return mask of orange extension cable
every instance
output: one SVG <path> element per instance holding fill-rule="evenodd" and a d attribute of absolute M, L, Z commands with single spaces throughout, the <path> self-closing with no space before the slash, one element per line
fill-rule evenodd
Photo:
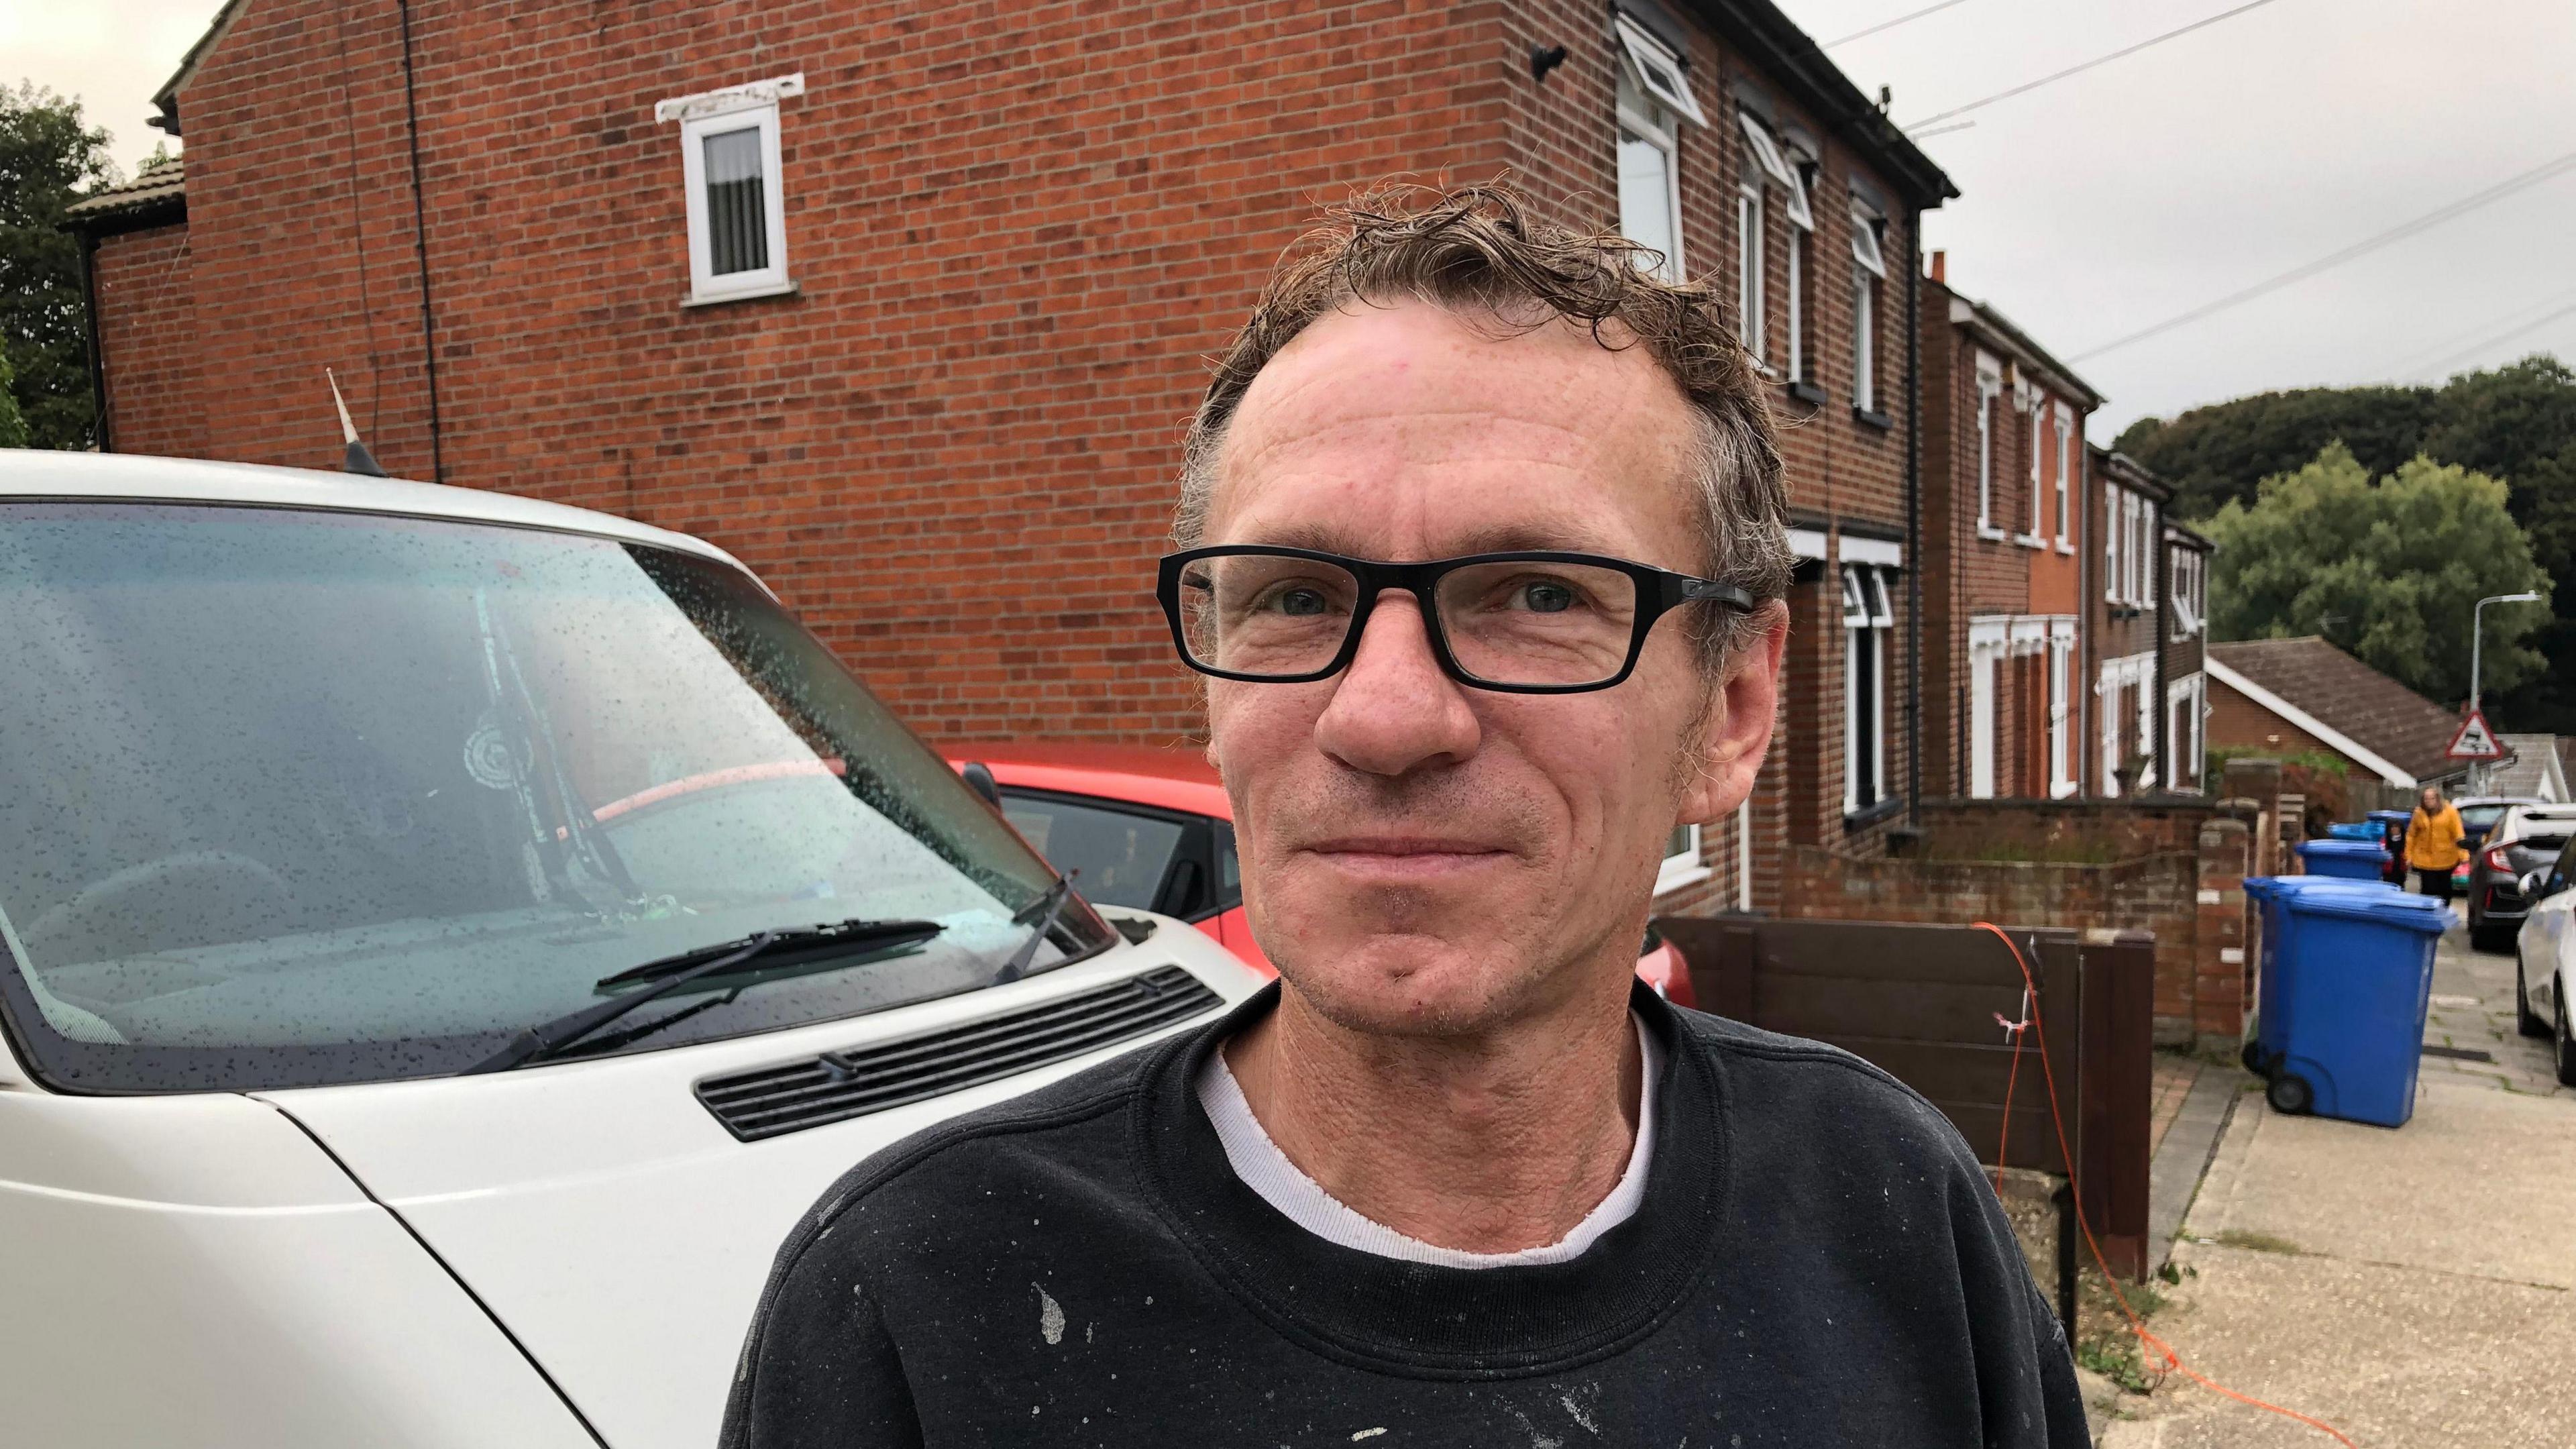
<path fill-rule="evenodd" d="M 2062 1157 L 2067 1167 L 2077 1220 L 2087 1246 L 2142 1347 L 2162 1372 L 2179 1372 L 2201 1386 L 2226 1397 L 2290 1419 L 2320 1431 L 2350 1449 L 2359 1449 L 2353 1440 L 2334 1427 L 2308 1415 L 2255 1398 L 2222 1385 L 2186 1365 L 2171 1346 L 2149 1330 L 2119 1288 L 2116 1276 L 2110 1271 L 2082 1209 L 2082 1200 L 2074 1175 L 2075 1159 L 2068 1142 L 2046 1044 L 2045 1028 L 2034 975 L 2022 952 L 2001 927 L 1979 920 L 1972 926 L 1992 933 L 2006 945 L 2025 981 L 2027 1012 L 2025 1025 L 2036 1034 L 2047 1087 L 2051 1115 Z M 2015 1046 L 2014 1068 L 2008 1079 L 2003 1118 L 2007 1128 L 2022 1046 L 2022 1027 L 2005 1022 Z M 1998 1158 L 2003 1158 L 2000 1136 Z"/>

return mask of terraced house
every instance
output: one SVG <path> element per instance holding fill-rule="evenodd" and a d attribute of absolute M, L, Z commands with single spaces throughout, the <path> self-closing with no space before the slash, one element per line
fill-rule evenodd
<path fill-rule="evenodd" d="M 1177 744 L 1198 728 L 1194 683 L 1175 663 L 1148 593 L 1173 498 L 1178 439 L 1217 351 L 1281 251 L 1327 202 L 1378 178 L 1513 178 L 1553 209 L 1625 230 L 1733 298 L 1785 416 L 1801 558 L 1782 747 L 1755 801 L 1732 823 L 1677 834 L 1665 872 L 1666 909 L 1755 905 L 1778 886 L 1768 864 L 1792 841 L 1869 851 L 1924 783 L 1915 712 L 1919 570 L 1914 458 L 1918 216 L 1956 193 L 1942 174 L 1766 0 L 1511 0 L 985 6 L 528 3 L 503 7 L 444 0 L 232 0 L 160 95 L 161 126 L 186 138 L 185 169 L 84 204 L 110 447 L 327 467 L 340 456 L 326 368 L 392 472 L 597 507 L 711 537 L 758 568 L 838 651 L 934 738 L 1048 735 Z"/>

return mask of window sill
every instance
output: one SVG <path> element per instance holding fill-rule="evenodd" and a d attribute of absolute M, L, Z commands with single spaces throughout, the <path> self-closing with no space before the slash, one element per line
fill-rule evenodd
<path fill-rule="evenodd" d="M 1846 831 L 1862 828 L 1892 817 L 1903 809 L 1903 801 L 1900 797 L 1888 796 L 1869 806 L 1846 812 L 1842 820 Z"/>
<path fill-rule="evenodd" d="M 1684 864 L 1668 862 L 1657 877 L 1654 893 L 1658 897 L 1678 889 L 1713 879 L 1716 874 L 1712 868 L 1696 860 Z"/>
<path fill-rule="evenodd" d="M 791 280 L 755 288 L 707 294 L 692 294 L 682 302 L 683 308 L 696 308 L 764 298 L 798 294 L 799 285 Z"/>
<path fill-rule="evenodd" d="M 2037 550 L 2046 550 L 2049 545 L 2047 540 L 2043 537 L 2030 534 L 2020 534 L 2013 537 L 2012 541 L 2021 546 Z"/>
<path fill-rule="evenodd" d="M 1858 422 L 1882 431 L 1892 430 L 1893 419 L 1887 414 L 1862 407 L 1855 404 L 1853 408 L 1854 419 Z"/>
<path fill-rule="evenodd" d="M 2050 798 L 2055 799 L 2062 799 L 2071 797 L 2076 794 L 2079 787 L 2075 781 L 2069 780 L 2053 781 L 2050 788 Z"/>
<path fill-rule="evenodd" d="M 1794 380 L 1786 383 L 1785 390 L 1789 397 L 1814 407 L 1822 407 L 1828 400 L 1828 396 L 1822 388 L 1804 380 Z"/>
<path fill-rule="evenodd" d="M 1751 364 L 1753 370 L 1760 376 L 1773 381 L 1781 381 L 1781 372 L 1767 361 L 1755 360 Z M 1760 350 L 1758 348 L 1748 347 L 1748 352 Z"/>
<path fill-rule="evenodd" d="M 1980 539 L 1993 542 L 2002 542 L 2007 540 L 2006 532 L 1981 522 L 1977 528 L 1977 535 Z"/>
<path fill-rule="evenodd" d="M 2071 556 L 2075 551 L 2073 544 L 2061 537 L 2056 546 L 2057 552 L 2063 555 Z"/>

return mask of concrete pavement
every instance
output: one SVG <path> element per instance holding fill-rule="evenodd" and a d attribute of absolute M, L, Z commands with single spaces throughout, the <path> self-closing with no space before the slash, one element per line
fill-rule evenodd
<path fill-rule="evenodd" d="M 2471 953 L 2456 932 L 2441 944 L 2427 1044 L 2488 1053 L 2491 1063 L 2428 1055 L 2422 1062 L 2416 1117 L 2402 1130 L 2277 1115 L 2250 1094 L 2238 1102 L 2173 1253 L 2184 1280 L 2151 1324 L 2197 1370 L 2233 1388 L 2329 1421 L 2367 1449 L 2576 1444 L 2576 1090 L 2556 1085 L 2544 1044 L 2518 1038 L 2512 1024 L 2512 958 Z M 2121 1404 L 2141 1418 L 2107 1427 L 2105 1449 L 2260 1449 L 2333 1443 L 2311 1428 L 2223 1399 L 2175 1375 L 2154 1396 Z"/>

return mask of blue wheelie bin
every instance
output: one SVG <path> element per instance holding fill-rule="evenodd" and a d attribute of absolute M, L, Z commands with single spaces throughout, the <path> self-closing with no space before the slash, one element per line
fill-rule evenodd
<path fill-rule="evenodd" d="M 2311 875 L 2382 883 L 2390 854 L 2374 841 L 2325 839 L 2301 842 L 2296 849 L 2306 872 Z"/>
<path fill-rule="evenodd" d="M 2357 822 L 2335 822 L 2328 826 L 2328 838 L 2338 840 L 2352 840 L 2378 842 L 2382 839 L 2382 832 L 2378 824 L 2366 820 Z"/>
<path fill-rule="evenodd" d="M 2249 878 L 2245 889 L 2264 905 L 2265 929 L 2258 994 L 2258 1038 L 2246 1055 L 2269 1078 L 2266 1099 L 2275 1109 L 2395 1127 L 2411 1119 L 2436 941 L 2454 919 L 2444 904 L 2387 885 L 2314 877 Z"/>

